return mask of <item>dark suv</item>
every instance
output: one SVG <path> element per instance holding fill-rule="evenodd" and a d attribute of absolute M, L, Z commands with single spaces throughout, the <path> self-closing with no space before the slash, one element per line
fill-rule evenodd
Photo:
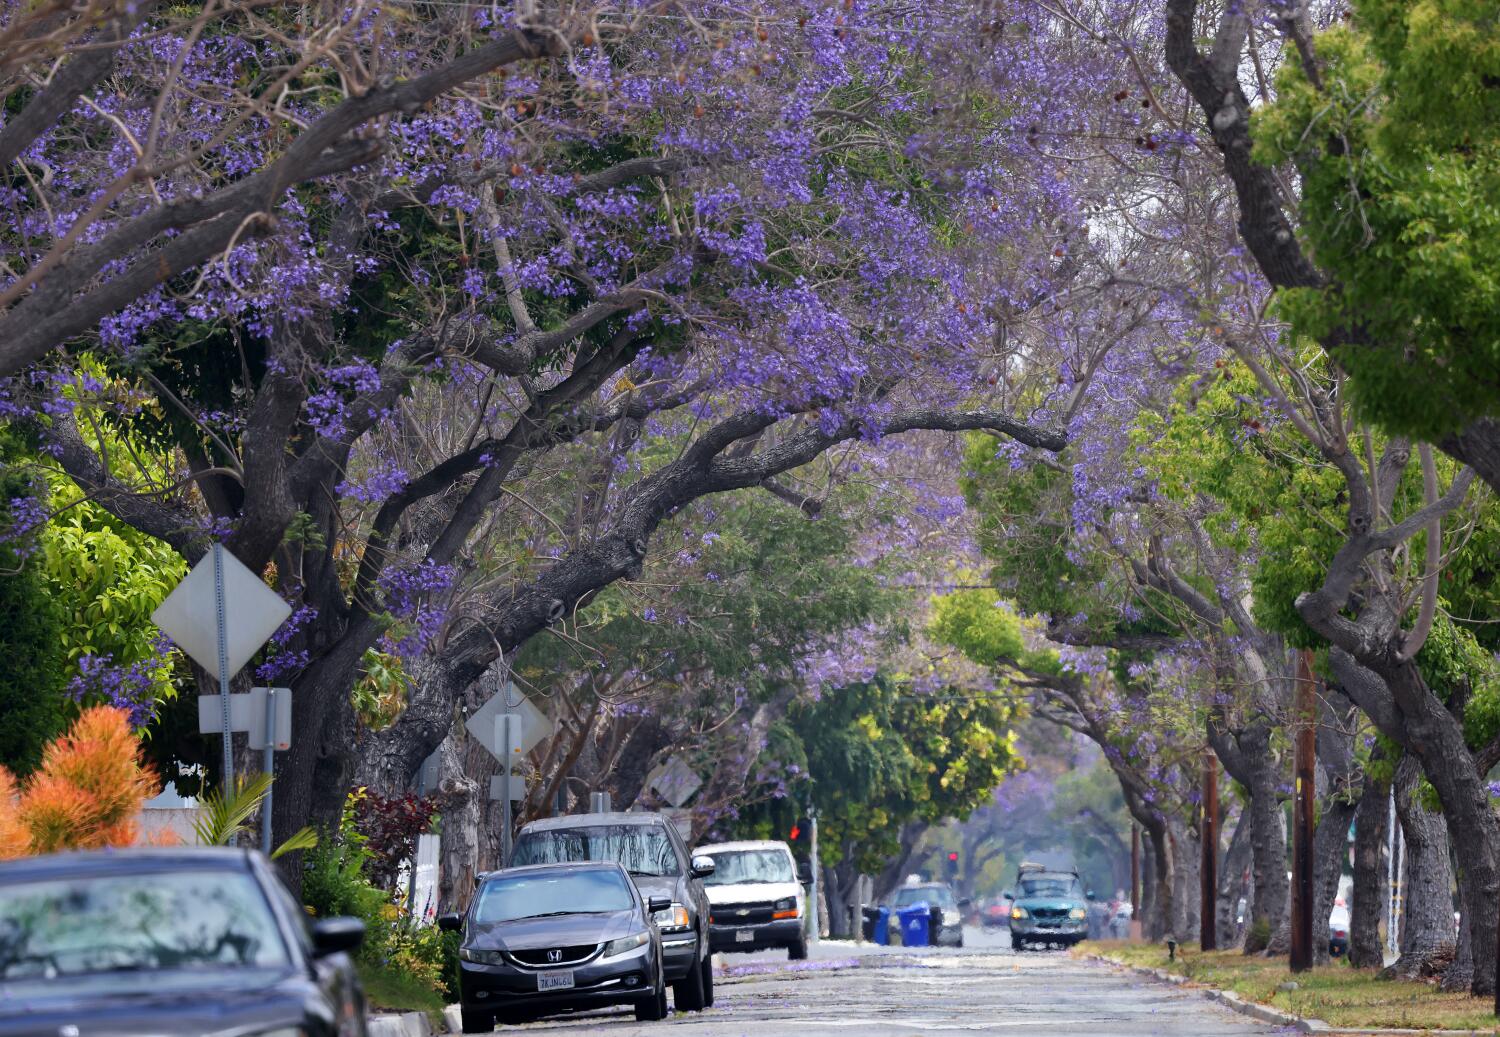
<path fill-rule="evenodd" d="M 1086 939 L 1088 902 L 1094 897 L 1091 892 L 1086 893 L 1076 871 L 1045 868 L 1039 865 L 1023 863 L 1019 866 L 1010 917 L 1012 947 L 1017 951 L 1048 945 L 1070 946 Z M 1013 895 L 1008 892 L 1001 895 L 1010 899 Z"/>
<path fill-rule="evenodd" d="M 672 985 L 674 1007 L 679 1011 L 699 1011 L 714 1003 L 709 930 L 710 909 L 701 878 L 714 873 L 711 858 L 692 858 L 675 827 L 658 813 L 597 813 L 565 816 L 535 821 L 524 826 L 515 843 L 511 863 L 513 867 L 583 861 L 614 861 L 626 869 L 644 897 L 661 896 L 671 899 L 671 906 L 652 915 L 662 938 L 666 981 Z"/>

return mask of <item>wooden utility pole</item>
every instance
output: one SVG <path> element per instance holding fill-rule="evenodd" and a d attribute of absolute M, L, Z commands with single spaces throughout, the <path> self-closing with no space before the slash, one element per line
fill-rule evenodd
<path fill-rule="evenodd" d="M 1206 750 L 1204 756 L 1202 799 L 1201 838 L 1200 944 L 1202 951 L 1216 950 L 1216 921 L 1218 826 L 1219 807 L 1217 781 L 1217 759 L 1211 750 Z"/>
<path fill-rule="evenodd" d="M 1314 881 L 1313 828 L 1316 748 L 1317 704 L 1316 689 L 1311 667 L 1311 650 L 1300 652 L 1295 707 L 1295 732 L 1294 835 L 1290 964 L 1293 972 L 1310 970 L 1313 963 L 1313 923 Z"/>

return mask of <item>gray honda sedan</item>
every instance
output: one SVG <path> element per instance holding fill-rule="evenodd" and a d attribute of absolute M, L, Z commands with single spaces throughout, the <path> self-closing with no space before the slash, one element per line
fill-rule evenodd
<path fill-rule="evenodd" d="M 496 1022 L 515 1023 L 559 1012 L 621 1004 L 633 1004 L 637 1020 L 661 1020 L 668 1013 L 661 938 L 651 914 L 671 907 L 667 897 L 644 898 L 623 868 L 611 862 L 523 866 L 486 875 L 465 914 L 439 917 L 440 928 L 464 932 L 460 950 L 460 995 L 463 1030 L 468 1033 L 491 1031 Z"/>

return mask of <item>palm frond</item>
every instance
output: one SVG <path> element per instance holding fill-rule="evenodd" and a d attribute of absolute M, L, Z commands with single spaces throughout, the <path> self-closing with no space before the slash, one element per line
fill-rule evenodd
<path fill-rule="evenodd" d="M 250 778 L 241 777 L 236 780 L 234 795 L 227 797 L 220 791 L 212 792 L 203 799 L 193 826 L 200 845 L 231 845 L 247 828 L 247 821 L 261 805 L 273 782 L 269 774 L 260 774 Z"/>
<path fill-rule="evenodd" d="M 316 831 L 310 827 L 304 827 L 289 837 L 272 852 L 270 856 L 273 860 L 287 853 L 314 848 L 318 842 L 318 837 Z"/>

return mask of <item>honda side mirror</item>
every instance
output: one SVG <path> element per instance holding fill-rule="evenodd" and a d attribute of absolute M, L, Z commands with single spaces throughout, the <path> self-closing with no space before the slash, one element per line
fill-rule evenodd
<path fill-rule="evenodd" d="M 972 900 L 969 898 L 960 898 L 957 903 L 960 910 L 969 910 L 972 906 Z"/>
<path fill-rule="evenodd" d="M 439 929 L 445 931 L 458 931 L 462 929 L 463 919 L 462 915 L 455 913 L 447 913 L 439 916 L 436 921 Z"/>
<path fill-rule="evenodd" d="M 1085 896 L 1088 901 L 1092 901 L 1096 900 L 1096 892 L 1091 889 L 1086 891 Z"/>
<path fill-rule="evenodd" d="M 359 948 L 365 935 L 365 925 L 362 920 L 352 917 L 335 917 L 320 920 L 314 923 L 311 934 L 314 956 L 321 957 L 342 952 L 353 952 Z"/>
<path fill-rule="evenodd" d="M 717 869 L 714 859 L 708 856 L 695 856 L 692 860 L 692 875 L 697 878 L 705 878 L 713 875 Z"/>
<path fill-rule="evenodd" d="M 1013 892 L 1009 891 L 1003 891 L 1001 894 L 1001 898 L 1005 900 L 1012 901 L 1014 900 Z"/>
<path fill-rule="evenodd" d="M 651 895 L 647 900 L 647 906 L 650 913 L 655 914 L 659 912 L 669 910 L 672 906 L 673 901 L 668 897 L 660 895 Z"/>
<path fill-rule="evenodd" d="M 813 871 L 810 862 L 804 861 L 797 862 L 797 871 L 798 881 L 803 885 L 811 885 L 813 881 Z"/>

